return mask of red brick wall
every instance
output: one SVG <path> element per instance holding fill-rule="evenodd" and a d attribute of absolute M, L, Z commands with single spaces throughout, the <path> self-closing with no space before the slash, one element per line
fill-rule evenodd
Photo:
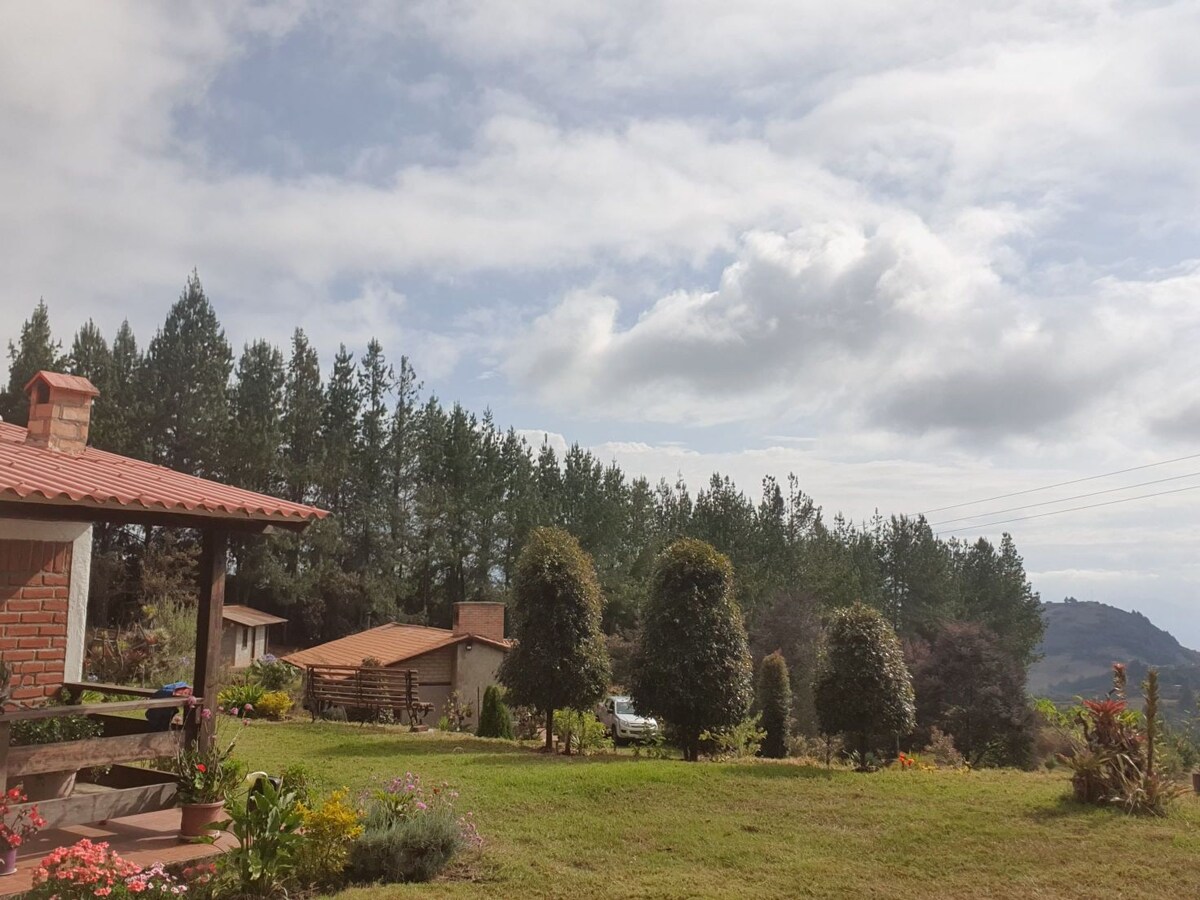
<path fill-rule="evenodd" d="M 462 634 L 467 633 L 501 641 L 504 637 L 504 621 L 505 607 L 503 603 L 489 602 L 460 602 L 454 604 L 454 633 Z"/>
<path fill-rule="evenodd" d="M 12 697 L 14 701 L 29 702 L 53 695 L 62 684 L 67 640 L 68 597 L 71 565 L 72 543 L 29 540 L 0 540 L 0 656 L 14 671 Z"/>

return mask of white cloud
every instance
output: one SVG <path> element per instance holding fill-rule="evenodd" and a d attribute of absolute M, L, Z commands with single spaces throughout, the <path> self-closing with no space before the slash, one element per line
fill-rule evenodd
<path fill-rule="evenodd" d="M 621 304 L 614 298 L 584 291 L 570 293 L 514 341 L 508 366 L 512 375 L 556 407 L 623 419 L 686 423 L 823 421 L 826 428 L 853 424 L 919 432 L 940 430 L 999 436 L 1061 426 L 1110 389 L 1125 365 L 1149 352 L 1162 331 L 1135 323 L 1145 305 L 1116 301 L 1104 303 L 1057 297 L 1058 308 L 1046 307 L 1003 281 L 990 259 L 993 238 L 982 241 L 964 231 L 942 237 L 910 214 L 876 213 L 880 220 L 869 226 L 843 221 L 815 224 L 787 234 L 754 231 L 746 236 L 737 260 L 726 268 L 715 291 L 672 292 L 627 325 L 621 325 Z"/>

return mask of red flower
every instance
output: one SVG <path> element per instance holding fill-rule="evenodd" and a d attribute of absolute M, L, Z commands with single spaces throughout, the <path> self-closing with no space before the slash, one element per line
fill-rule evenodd
<path fill-rule="evenodd" d="M 201 763 L 196 765 L 197 770 L 202 773 L 204 773 L 207 771 L 207 767 Z"/>

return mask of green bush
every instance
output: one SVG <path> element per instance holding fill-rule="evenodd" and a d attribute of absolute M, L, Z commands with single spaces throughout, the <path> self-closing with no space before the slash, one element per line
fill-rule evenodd
<path fill-rule="evenodd" d="M 562 742 L 566 754 L 577 752 L 582 755 L 599 750 L 612 748 L 612 742 L 606 729 L 588 710 L 555 710 L 554 717 L 554 730 Z"/>
<path fill-rule="evenodd" d="M 465 845 L 457 817 L 449 809 L 439 809 L 385 826 L 368 828 L 355 842 L 351 850 L 349 872 L 352 879 L 359 882 L 425 882 L 439 874 Z"/>
<path fill-rule="evenodd" d="M 304 764 L 296 763 L 285 768 L 280 774 L 280 793 L 290 793 L 295 795 L 298 803 L 305 805 L 310 805 L 314 802 L 313 777 L 309 769 Z"/>
<path fill-rule="evenodd" d="M 250 678 L 266 691 L 286 691 L 292 688 L 298 680 L 299 674 L 298 670 L 271 654 L 267 654 L 254 661 L 249 671 Z"/>
<path fill-rule="evenodd" d="M 761 716 L 747 718 L 733 726 L 713 731 L 705 731 L 701 733 L 700 740 L 703 747 L 713 758 L 747 758 L 757 754 L 767 734 L 760 726 Z"/>
<path fill-rule="evenodd" d="M 255 708 L 261 703 L 266 692 L 264 688 L 260 685 L 246 681 L 231 685 L 218 692 L 218 705 L 221 711 L 240 717 L 252 718 Z"/>
<path fill-rule="evenodd" d="M 790 680 L 786 662 L 781 652 L 777 651 L 764 658 L 760 668 L 756 702 L 761 718 L 761 724 L 765 734 L 760 751 L 761 756 L 772 758 L 782 758 L 787 755 L 791 724 L 791 709 L 792 701 Z"/>
<path fill-rule="evenodd" d="M 287 692 L 275 690 L 276 691 L 267 691 L 249 713 L 251 718 L 262 718 L 281 721 L 292 708 L 295 703 Z"/>
<path fill-rule="evenodd" d="M 477 734 L 481 737 L 502 738 L 510 740 L 514 739 L 512 716 L 502 698 L 502 689 L 496 685 L 491 685 L 486 688 L 483 698 Z"/>

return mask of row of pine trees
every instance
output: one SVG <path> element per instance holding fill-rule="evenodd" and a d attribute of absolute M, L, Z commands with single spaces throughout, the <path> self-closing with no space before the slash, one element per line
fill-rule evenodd
<path fill-rule="evenodd" d="M 1031 660 L 1042 633 L 1040 607 L 1013 542 L 938 540 L 923 517 L 892 516 L 859 523 L 825 516 L 793 475 L 782 483 L 768 476 L 753 497 L 719 473 L 695 493 L 681 480 L 651 483 L 575 444 L 560 457 L 548 443 L 532 446 L 513 430 L 425 391 L 405 356 L 389 356 L 376 340 L 358 354 L 341 345 L 327 370 L 307 334 L 296 328 L 286 349 L 259 339 L 234 352 L 195 272 L 153 336 L 143 346 L 126 321 L 109 339 L 89 320 L 65 343 L 54 336 L 48 306 L 39 302 L 9 345 L 10 377 L 0 400 L 2 418 L 22 425 L 28 412 L 22 386 L 40 368 L 86 375 L 102 392 L 93 412 L 91 443 L 96 447 L 330 510 L 335 515 L 299 536 L 239 537 L 232 551 L 230 597 L 289 617 L 293 643 L 326 640 L 392 619 L 448 626 L 455 601 L 507 598 L 520 549 L 537 525 L 562 526 L 592 555 L 606 600 L 602 625 L 614 639 L 614 668 L 620 678 L 620 636 L 637 633 L 653 559 L 672 540 L 685 536 L 707 541 L 730 558 L 756 658 L 781 648 L 798 683 L 811 679 L 823 612 L 860 600 L 882 611 L 904 640 L 932 642 L 948 622 L 977 622 L 995 634 L 1006 655 L 1023 667 Z M 114 623 L 135 619 L 164 579 L 188 567 L 151 565 L 147 560 L 188 558 L 188 542 L 134 528 L 98 528 L 93 569 L 93 616 Z"/>

